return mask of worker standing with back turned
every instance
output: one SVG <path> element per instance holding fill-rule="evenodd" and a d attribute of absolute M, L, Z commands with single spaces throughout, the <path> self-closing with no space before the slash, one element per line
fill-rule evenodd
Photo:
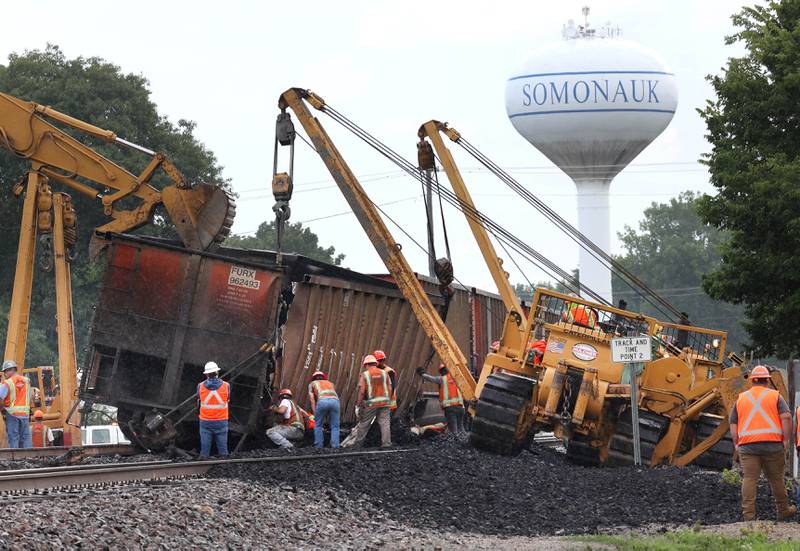
<path fill-rule="evenodd" d="M 219 367 L 215 362 L 211 361 L 205 364 L 204 373 L 206 380 L 198 384 L 197 395 L 199 402 L 199 426 L 201 445 L 200 458 L 205 459 L 210 456 L 212 440 L 216 442 L 218 454 L 224 458 L 229 454 L 227 449 L 230 390 L 230 384 L 219 379 Z"/>
<path fill-rule="evenodd" d="M 309 399 L 314 417 L 314 448 L 322 448 L 324 443 L 323 424 L 327 418 L 330 425 L 331 433 L 330 443 L 332 448 L 340 448 L 340 401 L 334 385 L 323 371 L 317 371 L 312 374 L 312 379 L 309 385 Z"/>
<path fill-rule="evenodd" d="M 32 447 L 46 447 L 51 446 L 54 440 L 54 435 L 51 429 L 43 422 L 44 416 L 43 412 L 40 410 L 36 410 L 33 417 L 34 421 L 31 425 Z"/>
<path fill-rule="evenodd" d="M 771 377 L 767 367 L 759 365 L 753 368 L 750 374 L 752 386 L 749 390 L 740 394 L 729 418 L 731 435 L 734 445 L 738 451 L 743 474 L 742 489 L 742 508 L 744 520 L 751 521 L 756 519 L 756 496 L 758 479 L 763 471 L 771 487 L 776 503 L 778 520 L 788 520 L 798 511 L 795 505 L 789 505 L 784 476 L 786 452 L 788 448 L 792 421 L 788 405 L 778 391 L 767 387 Z"/>
<path fill-rule="evenodd" d="M 390 399 L 390 416 L 392 416 L 397 407 L 397 400 L 396 396 L 397 382 L 396 371 L 386 363 L 386 353 L 382 350 L 375 350 L 373 355 L 378 362 L 378 367 L 386 372 L 390 380 L 392 391 Z"/>
<path fill-rule="evenodd" d="M 439 364 L 439 370 L 440 376 L 434 376 L 424 373 L 423 367 L 418 368 L 417 372 L 424 380 L 438 385 L 440 403 L 444 413 L 448 428 L 453 433 L 461 433 L 464 429 L 464 403 L 463 398 L 454 379 L 444 364 Z"/>
<path fill-rule="evenodd" d="M 381 434 L 382 447 L 391 447 L 390 406 L 392 390 L 391 383 L 386 372 L 378 367 L 378 362 L 374 355 L 365 356 L 362 364 L 364 369 L 359 379 L 359 384 L 357 404 L 357 413 L 358 423 L 346 440 L 342 443 L 342 447 L 362 447 L 373 421 L 377 419 Z"/>
<path fill-rule="evenodd" d="M 17 373 L 17 363 L 12 360 L 5 360 L 2 366 L 4 379 L 0 386 L 0 399 L 3 406 L 3 414 L 9 448 L 31 448 L 32 444 L 29 421 L 30 415 L 30 385 L 27 378 Z"/>

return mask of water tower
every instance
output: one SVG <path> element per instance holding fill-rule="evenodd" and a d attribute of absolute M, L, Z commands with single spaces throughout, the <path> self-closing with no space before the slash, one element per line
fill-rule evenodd
<path fill-rule="evenodd" d="M 534 50 L 506 83 L 506 108 L 509 119 L 518 132 L 567 174 L 575 183 L 578 196 L 578 224 L 580 231 L 608 253 L 610 249 L 609 190 L 612 179 L 667 127 L 677 107 L 678 94 L 674 74 L 655 52 L 619 37 L 619 29 L 609 26 L 594 30 L 588 23 L 589 8 L 583 8 L 584 23 L 576 26 L 571 19 L 563 30 L 563 40 Z M 611 301 L 611 273 L 589 253 L 581 248 L 579 260 L 581 282 Z"/>

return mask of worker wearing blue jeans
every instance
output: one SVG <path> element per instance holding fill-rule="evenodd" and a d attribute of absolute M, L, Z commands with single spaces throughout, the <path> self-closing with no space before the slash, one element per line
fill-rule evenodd
<path fill-rule="evenodd" d="M 198 384 L 197 393 L 199 412 L 199 430 L 201 445 L 200 458 L 206 458 L 210 456 L 212 440 L 216 442 L 218 455 L 226 457 L 228 453 L 227 442 L 228 432 L 229 405 L 231 393 L 230 384 L 219 378 L 219 367 L 215 362 L 211 361 L 206 363 L 204 370 L 206 380 Z"/>
<path fill-rule="evenodd" d="M 323 371 L 317 371 L 312 374 L 312 379 L 308 388 L 309 398 L 314 416 L 314 446 L 322 449 L 324 442 L 323 425 L 327 419 L 331 430 L 330 446 L 337 449 L 340 445 L 340 401 L 334 385 Z"/>
<path fill-rule="evenodd" d="M 228 420 L 200 420 L 200 440 L 201 446 L 200 455 L 205 458 L 210 457 L 212 442 L 216 443 L 218 454 L 223 457 L 228 455 L 227 441 L 228 439 Z"/>
<path fill-rule="evenodd" d="M 0 403 L 3 408 L 3 415 L 9 448 L 32 448 L 32 440 L 29 423 L 30 413 L 31 389 L 30 384 L 27 378 L 17 373 L 17 363 L 13 360 L 5 360 L 2 366 L 2 371 L 4 379 L 0 385 Z"/>

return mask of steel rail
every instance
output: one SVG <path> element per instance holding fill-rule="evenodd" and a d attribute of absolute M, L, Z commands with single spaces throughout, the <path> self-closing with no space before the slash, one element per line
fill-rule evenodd
<path fill-rule="evenodd" d="M 61 487 L 77 487 L 94 485 L 203 475 L 216 466 L 252 463 L 294 462 L 345 458 L 363 456 L 405 453 L 416 451 L 413 447 L 401 449 L 375 450 L 335 453 L 279 456 L 196 461 L 188 462 L 156 461 L 140 463 L 84 465 L 35 469 L 24 469 L 0 471 L 0 493 L 50 489 Z"/>
<path fill-rule="evenodd" d="M 60 446 L 25 448 L 0 448 L 0 461 L 8 461 L 61 456 L 71 452 L 83 457 L 110 455 L 131 455 L 145 452 L 139 452 L 133 445 L 103 444 L 102 445 L 82 446 Z"/>

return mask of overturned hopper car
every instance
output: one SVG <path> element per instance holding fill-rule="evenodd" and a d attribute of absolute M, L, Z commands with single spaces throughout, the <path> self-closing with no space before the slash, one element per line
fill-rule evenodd
<path fill-rule="evenodd" d="M 377 348 L 385 350 L 398 375 L 398 403 L 401 416 L 414 407 L 423 387 L 414 370 L 421 366 L 435 368 L 437 362 L 427 337 L 395 285 L 386 276 L 370 276 L 295 255 L 282 255 L 279 264 L 275 252 L 220 247 L 213 253 L 192 251 L 161 239 L 108 234 L 103 279 L 90 336 L 90 348 L 81 377 L 80 396 L 87 411 L 94 403 L 117 406 L 120 425 L 132 441 L 168 418 L 171 432 L 145 440 L 146 447 L 157 448 L 174 438 L 180 447 L 196 446 L 197 424 L 195 393 L 205 362 L 215 360 L 224 372 L 237 365 L 229 414 L 232 445 L 259 443 L 269 420 L 266 412 L 276 388 L 291 388 L 302 407 L 308 407 L 306 390 L 310 374 L 317 369 L 326 372 L 341 393 L 343 421 L 353 421 L 361 357 Z M 505 312 L 498 296 L 472 289 L 458 288 L 446 307 L 446 321 L 467 358 L 478 371 L 490 344 L 500 333 Z M 420 275 L 435 305 L 445 310 L 445 303 L 433 281 Z M 268 353 L 255 354 L 268 347 Z"/>

